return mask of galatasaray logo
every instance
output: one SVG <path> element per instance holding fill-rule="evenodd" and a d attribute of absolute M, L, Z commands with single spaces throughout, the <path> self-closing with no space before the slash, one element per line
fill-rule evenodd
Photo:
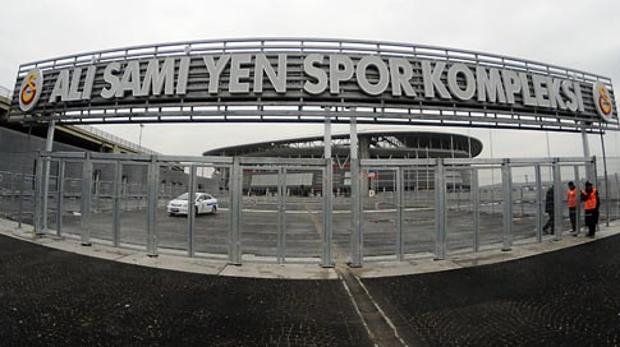
<path fill-rule="evenodd" d="M 593 93 L 594 101 L 596 109 L 599 114 L 605 121 L 609 121 L 613 115 L 613 105 L 611 96 L 608 90 L 605 85 L 597 81 L 593 86 Z"/>
<path fill-rule="evenodd" d="M 42 91 L 43 81 L 43 74 L 38 68 L 34 68 L 25 76 L 22 82 L 19 92 L 19 103 L 20 109 L 24 112 L 28 112 L 32 110 L 35 106 L 37 102 L 40 97 Z"/>

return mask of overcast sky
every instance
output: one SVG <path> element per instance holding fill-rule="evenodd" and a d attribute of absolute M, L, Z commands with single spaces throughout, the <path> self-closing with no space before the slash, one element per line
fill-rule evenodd
<path fill-rule="evenodd" d="M 172 41 L 250 37 L 297 36 L 381 40 L 454 47 L 519 57 L 582 70 L 610 77 L 616 84 L 615 91 L 618 96 L 620 77 L 620 1 L 472 1 L 325 1 L 321 0 L 305 1 L 126 1 L 32 1 L 3 1 L 0 17 L 0 85 L 13 88 L 19 63 L 100 49 Z M 229 145 L 321 133 L 322 125 L 224 124 L 167 124 L 144 126 L 142 144 L 157 151 L 170 154 L 199 155 L 207 149 Z M 473 135 L 486 144 L 482 156 L 490 157 L 492 146 L 494 157 L 547 156 L 546 133 L 523 131 L 485 130 L 457 128 L 444 128 L 440 130 Z M 583 155 L 580 135 L 549 133 L 551 156 Z M 135 125 L 113 125 L 100 128 L 138 143 L 139 126 Z M 605 135 L 609 155 L 620 155 L 618 134 Z M 589 136 L 593 153 L 601 152 L 599 136 Z M 348 127 L 337 127 L 337 131 L 346 131 Z"/>

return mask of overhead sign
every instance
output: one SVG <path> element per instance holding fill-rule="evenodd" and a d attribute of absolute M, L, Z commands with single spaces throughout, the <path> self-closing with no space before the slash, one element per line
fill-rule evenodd
<path fill-rule="evenodd" d="M 386 49 L 364 50 L 338 49 L 315 46 L 309 51 L 304 43 L 288 49 L 268 49 L 263 41 L 258 47 L 228 48 L 219 52 L 194 50 L 190 42 L 179 52 L 133 55 L 126 48 L 122 57 L 107 58 L 103 53 L 91 54 L 88 59 L 74 58 L 70 64 L 39 64 L 32 71 L 22 66 L 23 74 L 17 81 L 24 91 L 19 98 L 20 112 L 12 112 L 13 119 L 28 119 L 27 113 L 56 118 L 60 121 L 87 121 L 114 122 L 120 118 L 130 122 L 133 117 L 155 116 L 158 122 L 167 116 L 196 118 L 246 116 L 269 117 L 325 115 L 324 112 L 351 110 L 364 123 L 363 116 L 372 116 L 377 124 L 395 117 L 417 122 L 421 120 L 455 123 L 461 118 L 478 123 L 500 122 L 514 126 L 552 126 L 568 128 L 581 126 L 610 127 L 601 121 L 618 123 L 610 84 L 602 83 L 599 77 L 571 70 L 520 61 L 475 54 L 476 58 L 453 57 L 448 49 L 440 50 L 443 54 L 404 52 Z M 289 107 L 283 114 L 276 106 Z M 49 83 L 42 84 L 43 74 Z M 164 109 L 179 107 L 178 111 Z"/>
<path fill-rule="evenodd" d="M 392 96 L 415 100 L 428 100 L 437 99 L 487 102 L 496 104 L 515 105 L 583 112 L 584 106 L 582 90 L 589 88 L 578 81 L 504 69 L 468 65 L 461 63 L 448 64 L 441 62 L 369 55 L 355 57 L 339 54 L 309 54 L 303 60 L 303 75 L 296 79 L 303 87 L 304 94 L 311 95 L 329 94 L 339 97 L 353 81 L 354 87 L 368 96 L 379 96 L 387 93 Z M 103 86 L 95 97 L 106 99 L 119 99 L 158 96 L 186 96 L 189 75 L 190 57 L 160 59 L 136 60 L 125 63 L 114 62 L 99 66 L 93 65 L 60 70 L 47 100 L 48 104 L 63 103 L 93 99 L 92 92 L 98 70 L 103 76 Z M 294 78 L 288 74 L 287 65 L 291 58 L 285 54 L 268 57 L 265 53 L 253 54 L 227 54 L 201 57 L 202 69 L 206 70 L 206 82 L 192 91 L 216 95 L 224 93 L 232 95 L 259 95 L 264 93 L 265 84 L 277 94 L 286 94 L 289 89 L 286 83 Z M 603 99 L 609 109 L 607 115 L 611 114 L 611 98 L 605 93 Z M 412 81 L 422 81 L 422 92 L 416 92 Z M 40 73 L 36 68 L 29 76 L 35 76 Z M 270 59 L 278 61 L 275 65 L 270 64 Z"/>
<path fill-rule="evenodd" d="M 18 97 L 19 107 L 21 111 L 28 112 L 32 110 L 36 105 L 41 95 L 43 87 L 43 73 L 37 68 L 33 68 L 35 69 L 30 70 L 27 75 L 23 79 L 19 91 Z"/>
<path fill-rule="evenodd" d="M 594 103 L 597 111 L 600 116 L 606 121 L 610 121 L 613 116 L 613 104 L 611 96 L 609 91 L 606 86 L 599 82 L 596 82 L 593 87 L 593 93 Z"/>

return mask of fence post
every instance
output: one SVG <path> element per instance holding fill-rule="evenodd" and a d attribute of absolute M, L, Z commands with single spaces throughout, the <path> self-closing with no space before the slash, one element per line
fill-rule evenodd
<path fill-rule="evenodd" d="M 536 192 L 536 205 L 537 209 L 536 211 L 537 221 L 536 236 L 538 242 L 542 242 L 544 210 L 543 209 L 543 189 L 542 184 L 541 169 L 540 164 L 536 164 L 535 167 Z"/>
<path fill-rule="evenodd" d="M 579 166 L 575 164 L 574 168 L 575 184 L 577 186 L 576 190 L 577 192 L 577 196 L 576 203 L 577 203 L 575 215 L 575 233 L 579 233 L 581 229 L 580 225 L 581 221 L 581 201 L 579 191 L 579 187 L 581 187 L 580 181 Z"/>
<path fill-rule="evenodd" d="M 84 246 L 90 246 L 90 231 L 89 226 L 92 183 L 92 175 L 93 167 L 90 155 L 90 152 L 86 152 L 82 168 L 82 176 L 81 199 L 81 244 Z"/>
<path fill-rule="evenodd" d="M 241 265 L 240 242 L 240 218 L 241 206 L 242 182 L 242 172 L 239 157 L 234 157 L 232 169 L 230 198 L 231 202 L 231 212 L 230 216 L 231 220 L 231 228 L 229 246 L 229 262 L 233 265 Z"/>
<path fill-rule="evenodd" d="M 503 221 L 503 244 L 502 251 L 507 251 L 511 250 L 513 240 L 512 225 L 512 220 L 513 216 L 512 209 L 513 205 L 512 192 L 512 178 L 509 160 L 504 158 L 501 169 L 504 200 Z"/>
<path fill-rule="evenodd" d="M 404 254 L 403 220 L 404 196 L 405 185 L 404 182 L 404 168 L 399 166 L 396 170 L 396 185 L 397 189 L 396 204 L 397 213 L 396 218 L 396 251 L 398 261 L 402 261 Z"/>
<path fill-rule="evenodd" d="M 446 206 L 446 192 L 445 169 L 443 162 L 443 158 L 436 159 L 435 176 L 435 192 L 436 196 L 435 207 L 435 226 L 436 230 L 435 251 L 435 260 L 441 260 L 445 259 L 446 253 L 446 219 L 447 217 L 445 208 Z"/>
<path fill-rule="evenodd" d="M 325 268 L 335 267 L 332 258 L 332 221 L 333 199 L 332 193 L 333 177 L 333 167 L 331 156 L 325 159 L 325 166 L 323 170 L 323 185 L 322 189 L 323 203 L 323 244 L 322 261 L 321 266 Z"/>
<path fill-rule="evenodd" d="M 554 188 L 553 190 L 554 214 L 553 219 L 554 231 L 554 240 L 561 240 L 562 236 L 562 230 L 561 225 L 562 217 L 561 194 L 562 191 L 560 167 L 558 158 L 554 158 L 553 163 L 553 184 Z"/>
<path fill-rule="evenodd" d="M 479 236 L 480 230 L 480 203 L 479 184 L 479 180 L 478 169 L 472 168 L 472 172 L 470 190 L 472 191 L 473 199 L 473 213 L 474 233 L 473 248 L 474 252 L 479 252 L 480 240 Z"/>
<path fill-rule="evenodd" d="M 35 177 L 33 177 L 34 182 L 33 201 L 33 207 L 34 211 L 33 216 L 33 227 L 35 235 L 40 233 L 41 225 L 42 211 L 41 213 L 42 180 L 42 176 L 43 172 L 42 167 L 42 160 L 39 152 L 35 161 Z"/>
<path fill-rule="evenodd" d="M 361 208 L 360 179 L 360 162 L 358 158 L 351 158 L 350 161 L 351 183 L 351 206 L 352 210 L 351 217 L 351 260 L 349 266 L 352 267 L 361 267 L 363 259 L 362 249 L 363 239 L 361 217 L 362 219 Z"/>
<path fill-rule="evenodd" d="M 122 165 L 120 161 L 116 161 L 115 165 L 115 169 L 113 185 L 113 199 L 112 203 L 113 235 L 113 247 L 119 247 L 120 243 L 120 202 L 122 191 Z"/>
<path fill-rule="evenodd" d="M 194 235 L 195 215 L 194 211 L 195 207 L 195 198 L 190 197 L 195 197 L 197 184 L 196 173 L 197 169 L 195 165 L 191 165 L 190 168 L 188 196 L 188 213 L 187 217 L 188 239 L 188 257 L 194 257 L 195 252 L 194 239 Z"/>
<path fill-rule="evenodd" d="M 157 238 L 156 217 L 158 204 L 159 170 L 157 159 L 155 155 L 152 155 L 150 163 L 147 172 L 147 202 L 146 206 L 147 210 L 147 254 L 149 257 L 153 257 L 157 256 L 158 241 Z"/>
<path fill-rule="evenodd" d="M 281 264 L 285 261 L 285 229 L 285 205 L 286 183 L 286 168 L 279 167 L 277 177 L 277 189 L 276 191 L 278 195 L 278 225 L 277 232 L 278 230 L 277 241 L 277 262 Z"/>
<path fill-rule="evenodd" d="M 57 205 L 56 209 L 57 213 L 56 218 L 57 235 L 61 237 L 62 229 L 62 225 L 63 223 L 62 216 L 64 208 L 64 185 L 65 165 L 66 165 L 65 161 L 61 159 L 59 162 L 57 180 Z"/>

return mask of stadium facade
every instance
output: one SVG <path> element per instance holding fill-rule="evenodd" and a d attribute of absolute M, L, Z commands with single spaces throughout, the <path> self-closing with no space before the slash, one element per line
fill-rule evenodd
<path fill-rule="evenodd" d="M 460 134 L 439 132 L 395 131 L 365 131 L 358 133 L 360 159 L 408 159 L 441 158 L 474 158 L 481 153 L 483 145 L 478 139 Z M 299 158 L 321 158 L 324 154 L 324 139 L 322 135 L 281 140 L 261 142 L 213 149 L 203 152 L 204 156 L 229 156 Z M 337 195 L 349 195 L 351 186 L 350 161 L 350 138 L 348 133 L 332 135 L 333 183 L 333 192 Z M 291 170 L 287 176 L 288 194 L 307 195 L 320 194 L 322 179 L 320 172 L 299 171 Z M 277 173 L 246 169 L 243 176 L 244 193 L 261 195 L 274 192 L 277 186 Z M 363 195 L 393 190 L 395 186 L 395 176 L 393 171 L 377 169 L 369 169 L 362 173 L 365 177 L 362 181 Z M 428 167 L 420 167 L 414 170 L 408 170 L 404 183 L 407 190 L 428 190 L 434 188 L 434 172 Z M 448 190 L 469 190 L 472 181 L 468 170 L 453 170 L 447 180 Z"/>

